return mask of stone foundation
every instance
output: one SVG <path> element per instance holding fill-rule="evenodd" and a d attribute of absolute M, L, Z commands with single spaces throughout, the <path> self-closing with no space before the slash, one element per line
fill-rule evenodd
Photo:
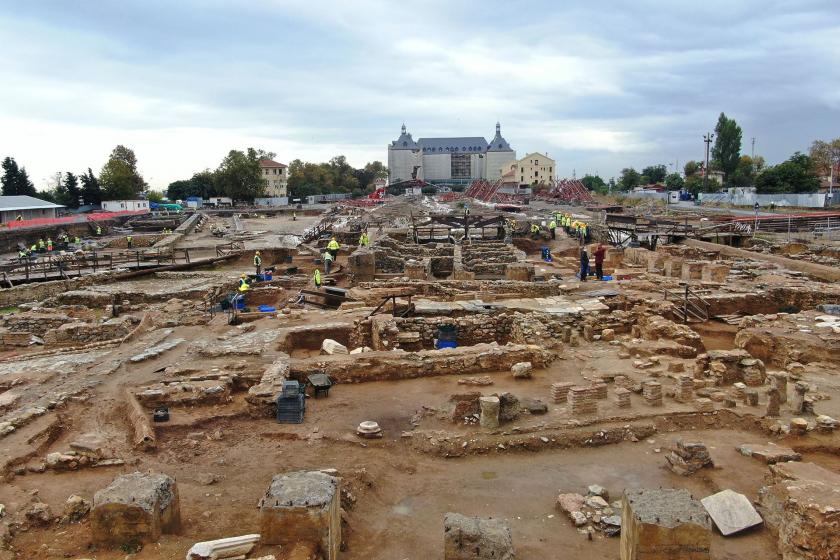
<path fill-rule="evenodd" d="M 640 490 L 626 490 L 623 497 L 621 532 L 621 560 L 710 560 L 711 532 L 711 523 L 708 515 L 702 505 L 685 490 L 663 489 L 642 489 Z"/>
<path fill-rule="evenodd" d="M 334 560 L 338 558 L 341 542 L 341 527 L 339 479 L 319 471 L 310 472 L 299 471 L 274 476 L 269 487 L 259 504 L 260 512 L 260 535 L 263 543 L 291 548 L 300 543 L 315 545 L 316 550 L 324 560 Z"/>
<path fill-rule="evenodd" d="M 500 520 L 469 517 L 454 513 L 446 513 L 444 519 L 444 560 L 515 560 L 515 555 L 510 528 L 506 523 Z"/>
<path fill-rule="evenodd" d="M 119 476 L 106 488 L 95 493 L 91 519 L 92 540 L 95 544 L 115 547 L 132 543 L 148 543 L 158 541 L 162 533 L 176 533 L 180 528 L 180 509 L 178 489 L 175 480 L 165 474 L 145 474 L 136 472 L 132 474 Z"/>

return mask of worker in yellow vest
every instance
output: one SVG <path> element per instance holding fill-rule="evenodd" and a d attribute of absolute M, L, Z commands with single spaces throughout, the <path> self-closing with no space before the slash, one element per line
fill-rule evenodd
<path fill-rule="evenodd" d="M 238 288 L 239 292 L 243 293 L 249 290 L 250 287 L 247 280 L 247 276 L 244 272 L 240 278 L 239 282 L 239 286 Z"/>
<path fill-rule="evenodd" d="M 321 285 L 321 274 L 319 269 L 316 269 L 313 277 L 316 289 L 320 289 Z"/>
<path fill-rule="evenodd" d="M 255 267 L 257 276 L 261 273 L 261 268 L 262 260 L 260 255 L 260 251 L 256 251 L 253 258 L 253 263 Z"/>
<path fill-rule="evenodd" d="M 551 239 L 556 239 L 556 230 L 557 224 L 556 220 L 552 219 L 548 226 L 550 231 L 551 237 Z"/>
<path fill-rule="evenodd" d="M 364 247 L 370 246 L 369 245 L 370 241 L 367 233 L 363 231 L 360 236 L 359 241 L 359 246 Z"/>
<path fill-rule="evenodd" d="M 335 236 L 333 236 L 327 246 L 327 250 L 332 254 L 334 259 L 335 259 L 340 248 L 340 244 L 337 241 Z"/>
<path fill-rule="evenodd" d="M 101 226 L 97 225 L 96 230 L 96 234 L 97 236 L 101 236 L 102 234 L 102 230 Z"/>
<path fill-rule="evenodd" d="M 130 249 L 132 248 L 133 244 L 133 237 L 129 235 L 130 236 L 126 236 L 127 248 Z"/>
<path fill-rule="evenodd" d="M 47 241 L 46 242 L 46 248 L 48 252 L 52 252 L 53 250 L 53 244 L 52 239 L 48 237 Z"/>

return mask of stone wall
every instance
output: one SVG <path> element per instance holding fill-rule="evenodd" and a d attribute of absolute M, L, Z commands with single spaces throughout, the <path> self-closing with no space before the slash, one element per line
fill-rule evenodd
<path fill-rule="evenodd" d="M 784 462 L 769 466 L 770 472 L 766 478 L 766 485 L 759 490 L 759 508 L 768 527 L 778 534 L 778 547 L 783 560 L 817 560 L 837 558 L 840 547 L 840 481 L 840 475 L 812 463 Z"/>
<path fill-rule="evenodd" d="M 3 326 L 13 332 L 29 332 L 42 338 L 48 330 L 55 329 L 63 325 L 74 321 L 71 317 L 63 313 L 54 313 L 34 311 L 28 311 L 8 315 L 3 318 L 2 323 Z"/>
<path fill-rule="evenodd" d="M 442 375 L 463 375 L 480 372 L 507 371 L 516 363 L 530 361 L 535 368 L 545 367 L 554 357 L 552 353 L 539 346 L 509 344 L 502 346 L 494 344 L 480 344 L 475 346 L 438 350 L 425 350 L 417 352 L 367 352 L 355 355 L 320 356 L 303 360 L 292 360 L 291 377 L 300 381 L 305 380 L 307 375 L 318 372 L 326 373 L 337 383 L 355 383 L 372 381 L 393 380 Z"/>
<path fill-rule="evenodd" d="M 70 344 L 74 345 L 111 340 L 124 337 L 130 333 L 135 325 L 139 323 L 139 319 L 131 316 L 122 316 L 124 317 L 113 318 L 101 323 L 72 322 L 64 324 L 57 328 L 49 330 L 44 334 L 44 342 L 48 344 Z"/>

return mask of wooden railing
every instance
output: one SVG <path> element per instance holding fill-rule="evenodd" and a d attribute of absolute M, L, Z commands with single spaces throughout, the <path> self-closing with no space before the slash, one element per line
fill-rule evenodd
<path fill-rule="evenodd" d="M 686 285 L 684 290 L 670 290 L 666 288 L 664 291 L 665 299 L 677 303 L 674 309 L 674 315 L 685 323 L 694 322 L 706 322 L 709 318 L 709 311 L 712 305 L 698 293 Z"/>

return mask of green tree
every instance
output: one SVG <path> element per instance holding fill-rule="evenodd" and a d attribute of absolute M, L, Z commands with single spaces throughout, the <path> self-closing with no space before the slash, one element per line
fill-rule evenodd
<path fill-rule="evenodd" d="M 2 196 L 26 195 L 35 197 L 39 196 L 24 167 L 19 167 L 14 158 L 6 157 L 2 163 L 3 174 L 0 180 L 2 183 Z"/>
<path fill-rule="evenodd" d="M 29 177 L 25 167 L 21 167 L 18 174 L 17 186 L 19 195 L 23 195 L 37 197 L 38 193 Z"/>
<path fill-rule="evenodd" d="M 820 184 L 811 159 L 808 155 L 797 152 L 783 163 L 767 168 L 759 174 L 755 181 L 756 191 L 761 194 L 784 193 L 809 193 L 818 192 Z"/>
<path fill-rule="evenodd" d="M 724 183 L 726 183 L 729 176 L 737 169 L 740 157 L 742 133 L 741 129 L 734 119 L 729 118 L 723 113 L 721 113 L 715 128 L 715 141 L 711 151 L 711 156 L 715 167 L 724 173 Z"/>
<path fill-rule="evenodd" d="M 164 197 L 163 193 L 161 191 L 153 190 L 149 190 L 147 194 L 147 200 L 151 202 L 160 203 L 163 201 Z"/>
<path fill-rule="evenodd" d="M 88 205 L 99 205 L 102 201 L 102 191 L 97 178 L 93 173 L 91 168 L 89 167 L 86 173 L 82 174 L 80 178 L 82 187 L 81 190 L 84 203 Z"/>
<path fill-rule="evenodd" d="M 215 172 L 207 169 L 194 174 L 190 179 L 174 181 L 166 189 L 167 197 L 171 200 L 183 200 L 194 195 L 203 199 L 224 194 L 217 187 L 218 178 Z"/>
<path fill-rule="evenodd" d="M 78 177 L 71 172 L 67 172 L 64 177 L 63 187 L 66 192 L 66 203 L 61 203 L 70 208 L 78 208 L 79 204 L 80 190 Z"/>
<path fill-rule="evenodd" d="M 643 182 L 643 184 L 657 183 L 661 183 L 664 181 L 667 174 L 667 169 L 664 164 L 655 165 L 646 167 L 641 171 L 642 175 L 647 177 L 647 182 Z"/>
<path fill-rule="evenodd" d="M 603 179 L 597 175 L 593 175 L 587 174 L 580 180 L 583 184 L 589 191 L 598 193 L 599 194 L 605 194 L 609 191 L 607 185 Z"/>
<path fill-rule="evenodd" d="M 764 159 L 760 156 L 753 157 L 745 155 L 739 159 L 738 165 L 733 173 L 728 177 L 727 187 L 749 187 L 754 185 L 756 177 L 762 170 L 764 166 Z"/>
<path fill-rule="evenodd" d="M 2 182 L 2 196 L 13 196 L 18 194 L 19 171 L 20 171 L 16 162 L 13 158 L 7 156 L 2 163 L 3 175 L 1 180 Z"/>
<path fill-rule="evenodd" d="M 665 177 L 664 182 L 668 191 L 677 191 L 682 190 L 685 186 L 685 182 L 679 173 L 671 173 Z"/>
<path fill-rule="evenodd" d="M 684 173 L 686 178 L 696 174 L 702 169 L 702 165 L 700 162 L 689 160 L 684 166 Z"/>
<path fill-rule="evenodd" d="M 620 191 L 629 191 L 641 185 L 641 176 L 633 167 L 623 169 L 617 185 Z"/>
<path fill-rule="evenodd" d="M 265 189 L 265 184 L 259 164 L 260 159 L 272 159 L 275 155 L 261 150 L 248 148 L 247 152 L 232 149 L 223 160 L 216 172 L 216 177 L 220 188 L 225 195 L 235 200 L 241 200 L 253 202 L 254 198 L 263 196 Z"/>
<path fill-rule="evenodd" d="M 103 191 L 103 196 L 110 200 L 125 200 L 136 199 L 145 188 L 145 182 L 137 170 L 137 160 L 133 150 L 119 144 L 112 152 L 107 162 L 101 171 L 99 180 Z"/>
<path fill-rule="evenodd" d="M 687 176 L 685 182 L 685 190 L 686 190 L 696 196 L 698 193 L 705 192 L 703 179 L 701 175 L 697 173 Z M 709 188 L 713 189 L 718 185 L 713 181 L 709 181 Z"/>

